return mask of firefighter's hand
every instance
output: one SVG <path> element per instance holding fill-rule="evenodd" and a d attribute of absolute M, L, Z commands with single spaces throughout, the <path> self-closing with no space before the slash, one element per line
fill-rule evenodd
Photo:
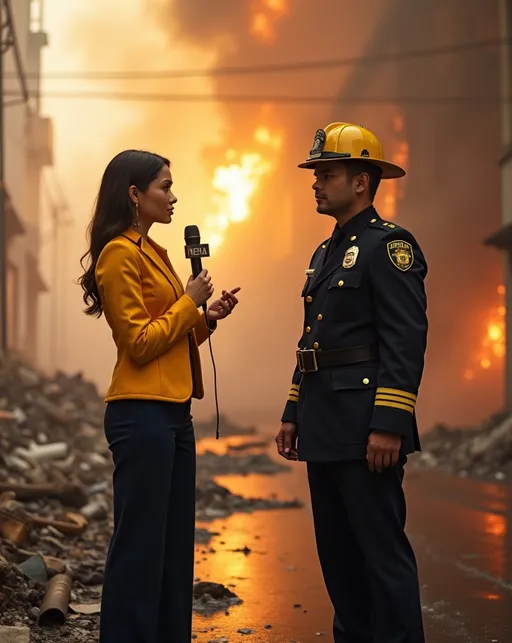
<path fill-rule="evenodd" d="M 397 464 L 402 440 L 401 436 L 391 433 L 379 431 L 374 431 L 369 435 L 367 449 L 367 460 L 371 472 L 376 471 L 380 473 L 383 469 Z"/>
<path fill-rule="evenodd" d="M 295 423 L 285 422 L 281 424 L 281 428 L 275 439 L 279 455 L 288 460 L 298 460 L 297 443 L 298 431 Z"/>

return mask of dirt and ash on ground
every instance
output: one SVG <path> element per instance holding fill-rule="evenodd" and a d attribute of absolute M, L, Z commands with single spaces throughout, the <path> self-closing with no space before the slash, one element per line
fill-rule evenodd
<path fill-rule="evenodd" d="M 11 635 L 22 636 L 26 632 L 32 643 L 47 643 L 61 640 L 67 643 L 88 643 L 97 639 L 99 612 L 105 555 L 112 529 L 111 514 L 112 499 L 111 490 L 112 461 L 103 433 L 104 403 L 95 386 L 79 375 L 71 376 L 61 373 L 49 379 L 19 359 L 10 358 L 0 363 L 0 626 L 19 627 Z M 203 452 L 198 458 L 197 513 L 196 545 L 206 547 L 217 533 L 209 530 L 208 524 L 238 512 L 301 507 L 298 500 L 281 501 L 276 498 L 248 498 L 234 494 L 216 481 L 215 476 L 259 474 L 274 475 L 288 468 L 266 455 L 267 444 L 258 435 L 255 427 L 238 427 L 222 416 L 220 425 L 222 437 L 243 436 L 245 441 L 227 447 L 226 453 Z M 422 438 L 423 452 L 410 458 L 414 467 L 437 469 L 458 476 L 476 476 L 506 481 L 512 476 L 512 416 L 500 412 L 478 427 L 453 429 L 440 424 Z M 196 579 L 193 598 L 196 613 L 207 615 L 228 609 L 244 601 L 219 579 L 218 583 Z M 215 420 L 196 424 L 197 439 L 215 436 L 215 425 Z"/>
<path fill-rule="evenodd" d="M 72 376 L 60 373 L 50 380 L 19 359 L 11 357 L 0 362 L 0 626 L 19 627 L 16 636 L 26 628 L 32 643 L 63 640 L 67 643 L 84 643 L 96 640 L 105 555 L 112 529 L 111 514 L 112 497 L 111 486 L 112 460 L 102 430 L 104 407 L 103 399 L 94 386 L 80 375 Z M 299 500 L 282 501 L 275 498 L 247 498 L 233 494 L 215 481 L 215 475 L 275 474 L 287 467 L 275 462 L 264 452 L 254 453 L 254 448 L 267 446 L 258 437 L 255 427 L 238 427 L 223 416 L 220 423 L 222 436 L 249 436 L 250 442 L 230 447 L 226 454 L 217 454 L 207 451 L 198 457 L 197 520 L 207 525 L 196 528 L 196 545 L 207 545 L 215 534 L 207 528 L 208 522 L 227 517 L 236 512 L 301 507 Z M 201 615 L 224 611 L 244 600 L 221 583 L 196 581 L 194 588 L 194 610 Z M 215 436 L 215 422 L 196 423 L 197 438 Z"/>

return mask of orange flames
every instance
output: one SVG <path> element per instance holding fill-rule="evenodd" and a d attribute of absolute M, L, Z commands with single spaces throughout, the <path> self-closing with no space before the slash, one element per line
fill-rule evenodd
<path fill-rule="evenodd" d="M 465 372 L 463 377 L 467 380 L 473 380 L 476 376 L 478 371 L 482 369 L 486 371 L 494 367 L 501 365 L 506 352 L 505 335 L 505 319 L 506 311 L 504 303 L 505 287 L 501 284 L 497 289 L 499 300 L 498 305 L 492 308 L 486 321 L 485 328 L 485 332 L 479 349 L 473 357 L 473 364 Z"/>
<path fill-rule="evenodd" d="M 404 195 L 404 178 L 399 181 L 382 181 L 379 191 L 382 195 L 382 203 L 381 210 L 384 218 L 388 220 L 393 220 L 396 216 L 398 200 L 402 199 Z M 398 113 L 393 120 L 393 131 L 394 133 L 393 142 L 389 156 L 390 161 L 399 165 L 407 170 L 409 151 L 409 146 L 404 137 L 404 116 Z"/>
<path fill-rule="evenodd" d="M 275 25 L 287 11 L 287 4 L 288 0 L 254 0 L 253 4 L 254 8 L 252 17 L 251 30 L 251 34 L 260 40 L 266 43 L 270 43 L 274 41 L 275 37 Z"/>
<path fill-rule="evenodd" d="M 268 175 L 275 167 L 278 153 L 282 144 L 282 138 L 280 134 L 272 131 L 267 126 L 260 126 L 254 131 L 253 138 L 256 147 L 265 149 L 265 155 L 259 151 L 255 151 L 239 153 L 234 149 L 228 149 L 225 154 L 226 164 L 221 165 L 215 169 L 212 182 L 215 193 L 212 199 L 216 211 L 207 216 L 205 222 L 210 248 L 214 250 L 223 243 L 227 229 L 232 225 L 246 220 L 250 215 L 250 208 L 251 200 L 258 189 L 264 176 Z"/>

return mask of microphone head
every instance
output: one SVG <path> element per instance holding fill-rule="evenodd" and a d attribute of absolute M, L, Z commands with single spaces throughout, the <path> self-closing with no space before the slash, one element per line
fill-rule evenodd
<path fill-rule="evenodd" d="M 184 234 L 185 243 L 188 245 L 195 244 L 200 244 L 200 234 L 199 229 L 197 225 L 189 225 L 185 227 Z"/>

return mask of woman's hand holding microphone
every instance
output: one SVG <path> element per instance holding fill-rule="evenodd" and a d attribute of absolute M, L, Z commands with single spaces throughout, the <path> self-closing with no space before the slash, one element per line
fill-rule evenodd
<path fill-rule="evenodd" d="M 214 292 L 214 288 L 207 270 L 203 269 L 195 279 L 191 276 L 188 281 L 185 292 L 193 300 L 198 308 L 208 301 Z M 240 290 L 240 286 L 229 291 L 222 290 L 222 297 L 214 301 L 209 307 L 207 311 L 207 317 L 209 321 L 217 321 L 229 316 L 238 302 L 236 295 Z"/>
<path fill-rule="evenodd" d="M 203 269 L 195 279 L 192 275 L 189 279 L 185 291 L 188 296 L 193 300 L 197 307 L 199 307 L 206 303 L 208 299 L 213 295 L 214 288 L 207 270 Z"/>

